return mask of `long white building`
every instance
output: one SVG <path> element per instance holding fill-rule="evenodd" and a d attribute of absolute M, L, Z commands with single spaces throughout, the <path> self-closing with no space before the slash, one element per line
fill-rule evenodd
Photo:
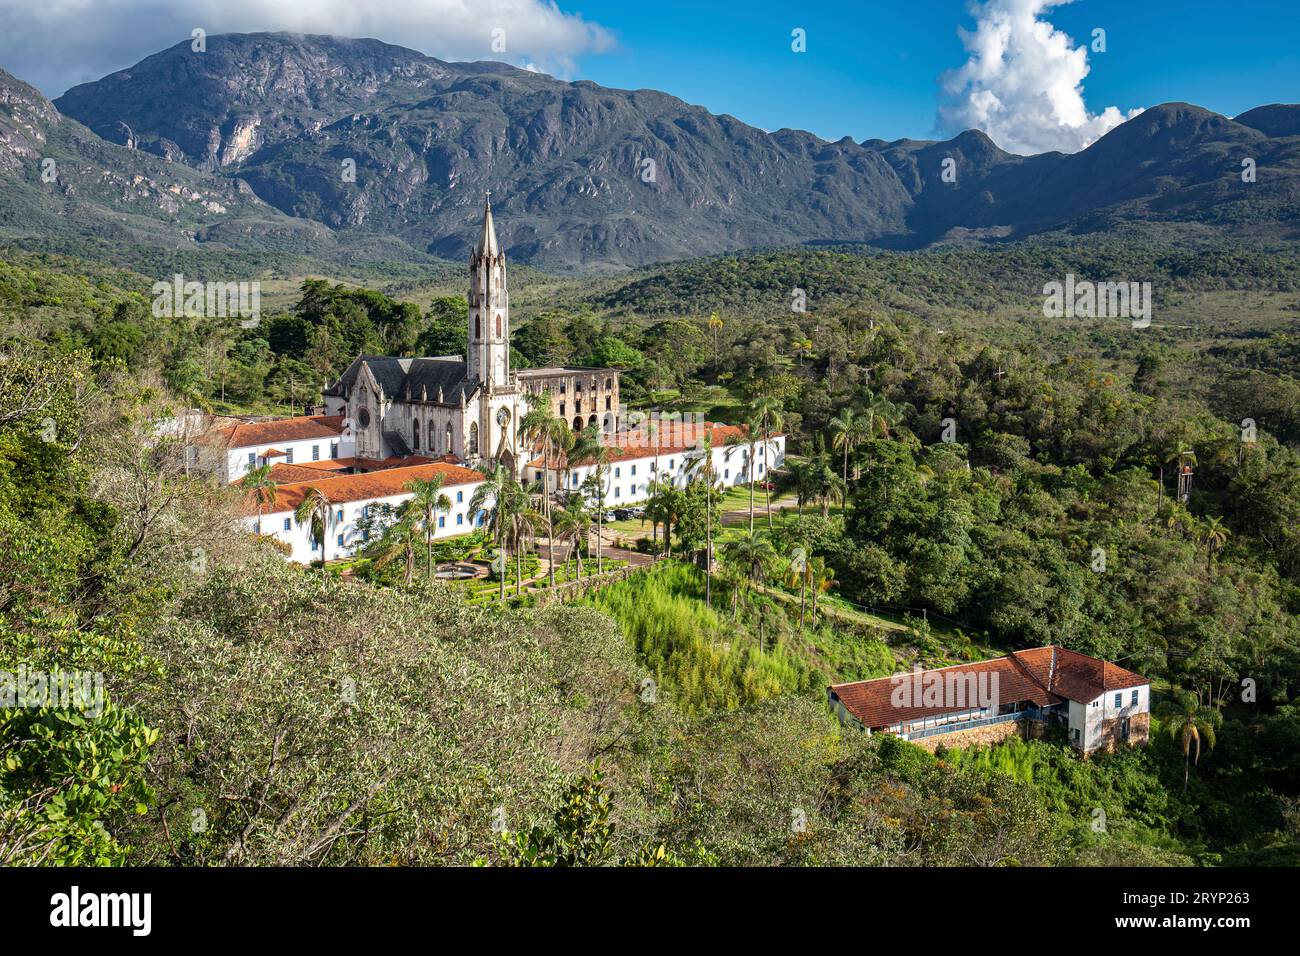
<path fill-rule="evenodd" d="M 751 447 L 747 431 L 743 427 L 710 423 L 694 424 L 687 422 L 664 428 L 658 437 L 649 437 L 638 431 L 616 433 L 608 449 L 609 462 L 601 468 L 605 505 L 611 508 L 646 500 L 650 495 L 650 483 L 657 478 L 683 488 L 701 472 L 705 432 L 712 436 L 712 463 L 716 483 L 725 487 L 766 480 L 770 472 L 783 464 L 785 457 L 785 436 L 777 433 L 766 440 L 756 439 Z M 555 461 L 548 464 L 536 457 L 528 465 L 527 478 L 532 481 L 545 481 L 548 490 L 576 493 L 598 470 L 594 461 Z"/>
<path fill-rule="evenodd" d="M 359 525 L 367 513 L 376 514 L 387 504 L 395 508 L 413 496 L 405 487 L 413 479 L 443 477 L 443 492 L 451 502 L 451 509 L 439 515 L 434 538 L 439 540 L 471 532 L 482 524 L 484 512 L 471 513 L 469 504 L 483 479 L 482 473 L 448 462 L 435 462 L 389 468 L 362 474 L 328 475 L 305 481 L 277 484 L 274 502 L 263 507 L 259 516 L 256 502 L 250 492 L 246 524 L 250 529 L 288 545 L 291 559 L 304 564 L 321 560 L 321 544 L 312 537 L 310 523 L 299 523 L 294 516 L 296 509 L 312 489 L 319 490 L 330 504 L 330 518 L 325 537 L 325 557 L 329 560 L 350 557 L 366 544 L 365 533 Z"/>

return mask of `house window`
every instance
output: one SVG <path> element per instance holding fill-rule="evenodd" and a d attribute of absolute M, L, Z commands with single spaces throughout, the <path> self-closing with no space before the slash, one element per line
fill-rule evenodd
<path fill-rule="evenodd" d="M 619 486 L 614 486 L 614 497 L 617 498 L 621 497 L 620 490 Z"/>
<path fill-rule="evenodd" d="M 262 524 L 260 520 L 255 521 L 254 530 L 256 534 L 261 534 L 262 530 Z"/>
<path fill-rule="evenodd" d="M 316 552 L 319 548 L 319 543 L 314 537 L 311 542 L 311 551 Z"/>
<path fill-rule="evenodd" d="M 606 396 L 605 401 L 605 406 L 606 410 L 611 410 L 611 398 L 608 396 Z"/>
<path fill-rule="evenodd" d="M 291 518 L 285 517 L 283 524 L 283 531 L 291 531 Z"/>
<path fill-rule="evenodd" d="M 559 388 L 559 395 L 565 395 L 566 391 L 566 382 L 561 381 Z"/>
<path fill-rule="evenodd" d="M 729 469 L 725 469 L 727 470 L 724 470 L 724 479 L 728 479 L 730 478 L 730 474 Z"/>
<path fill-rule="evenodd" d="M 337 459 L 339 456 L 339 447 L 338 443 L 331 443 L 330 450 L 330 459 Z"/>
<path fill-rule="evenodd" d="M 621 470 L 619 467 L 615 467 L 614 472 L 614 477 L 616 478 L 621 477 Z"/>
<path fill-rule="evenodd" d="M 1116 693 L 1114 696 L 1114 706 L 1118 708 L 1122 707 L 1122 693 Z"/>
<path fill-rule="evenodd" d="M 344 513 L 343 509 L 337 509 L 336 520 L 341 523 L 344 519 Z"/>
<path fill-rule="evenodd" d="M 543 480 L 543 473 L 539 471 L 535 473 L 535 480 L 539 482 Z"/>
<path fill-rule="evenodd" d="M 1131 705 L 1136 706 L 1139 701 L 1139 690 L 1133 689 L 1131 697 Z"/>
<path fill-rule="evenodd" d="M 318 444 L 312 446 L 312 461 L 320 461 L 320 447 Z"/>
<path fill-rule="evenodd" d="M 458 526 L 463 525 L 464 514 L 458 513 L 456 517 L 456 523 Z"/>
<path fill-rule="evenodd" d="M 341 548 L 344 544 L 344 535 L 341 533 L 337 535 L 337 546 Z"/>
<path fill-rule="evenodd" d="M 633 477 L 637 474 L 637 466 L 634 464 L 630 466 L 630 472 Z"/>
<path fill-rule="evenodd" d="M 612 379 L 606 377 L 605 384 L 605 388 L 607 391 L 611 389 L 612 385 Z"/>
<path fill-rule="evenodd" d="M 294 460 L 294 451 L 291 445 L 287 450 L 286 455 L 286 463 L 292 464 Z"/>
<path fill-rule="evenodd" d="M 463 490 L 458 490 L 456 494 L 456 503 L 463 503 L 464 498 L 463 497 Z"/>
<path fill-rule="evenodd" d="M 581 399 L 575 399 L 575 412 L 581 413 L 582 409 L 582 404 Z"/>
<path fill-rule="evenodd" d="M 445 516 L 439 516 L 438 521 L 438 528 L 445 528 Z"/>
<path fill-rule="evenodd" d="M 256 452 L 248 452 L 248 464 L 250 467 L 255 466 L 256 462 Z"/>

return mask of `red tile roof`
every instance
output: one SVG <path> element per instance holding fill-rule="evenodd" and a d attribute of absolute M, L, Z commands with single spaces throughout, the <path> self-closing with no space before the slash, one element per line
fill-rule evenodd
<path fill-rule="evenodd" d="M 343 432 L 343 416 L 303 416 L 293 418 L 241 423 L 215 430 L 224 441 L 229 449 L 253 447 L 275 442 L 286 442 L 322 438 L 340 437 Z"/>
<path fill-rule="evenodd" d="M 626 460 L 678 454 L 698 447 L 706 432 L 711 434 L 714 448 L 720 448 L 731 442 L 743 444 L 748 442 L 748 431 L 745 426 L 725 425 L 714 423 L 660 422 L 658 435 L 650 436 L 643 430 L 633 430 L 629 432 L 615 432 L 612 441 L 605 441 L 611 462 Z M 572 467 L 590 465 L 592 458 L 571 462 Z M 541 457 L 529 462 L 529 467 L 542 468 L 543 462 Z M 565 467 L 563 454 L 553 458 L 561 469 Z M 782 437 L 781 433 L 773 433 L 772 438 Z"/>
<path fill-rule="evenodd" d="M 311 480 L 286 483 L 278 486 L 274 514 L 294 510 L 313 488 L 318 489 L 330 503 L 337 504 L 396 496 L 405 493 L 404 486 L 414 478 L 429 479 L 441 474 L 446 487 L 478 483 L 485 479 L 479 472 L 456 465 L 440 462 L 419 465 L 393 468 L 363 474 L 328 476 Z M 256 502 L 249 494 L 250 510 L 256 510 Z"/>
<path fill-rule="evenodd" d="M 1147 678 L 1114 664 L 1060 647 L 1048 646 L 1019 651 L 991 660 L 920 671 L 923 680 L 927 674 L 942 674 L 945 681 L 974 675 L 977 681 L 980 674 L 997 675 L 999 704 L 1026 701 L 1042 706 L 1069 700 L 1089 702 L 1105 691 L 1125 689 L 1150 683 Z M 892 699 L 899 682 L 893 677 L 830 686 L 831 692 L 864 726 L 875 729 L 925 716 L 934 716 L 972 708 L 975 703 L 959 706 L 949 699 L 946 706 L 896 706 Z"/>

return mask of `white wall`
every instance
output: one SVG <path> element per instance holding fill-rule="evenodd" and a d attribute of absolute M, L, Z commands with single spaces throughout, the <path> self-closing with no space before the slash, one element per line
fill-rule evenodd
<path fill-rule="evenodd" d="M 225 456 L 224 483 L 232 483 L 244 477 L 251 468 L 264 465 L 263 452 L 273 449 L 288 453 L 292 451 L 291 460 L 287 455 L 272 459 L 272 463 L 301 464 L 310 464 L 314 461 L 327 461 L 333 458 L 355 458 L 355 442 L 353 438 L 339 435 L 291 441 L 274 441 L 228 449 Z M 255 454 L 256 460 L 251 466 L 247 460 L 250 453 Z M 337 455 L 331 455 L 331 447 L 334 443 L 338 445 Z M 318 448 L 319 458 L 313 458 L 313 448 Z"/>
<path fill-rule="evenodd" d="M 649 497 L 648 485 L 655 477 L 656 455 L 651 451 L 643 457 L 619 459 L 604 468 L 605 504 L 611 508 L 644 501 Z M 713 450 L 713 466 L 718 484 L 727 487 L 747 483 L 751 472 L 747 443 L 727 446 L 715 446 Z M 684 487 L 698 474 L 700 453 L 692 448 L 684 452 L 662 453 L 657 458 L 662 480 L 670 480 L 676 487 Z M 768 442 L 766 464 L 763 458 L 763 442 L 756 442 L 754 450 L 753 472 L 755 480 L 764 480 L 771 470 L 783 464 L 785 455 L 785 437 L 779 435 Z M 568 475 L 564 490 L 575 491 L 595 472 L 595 465 L 575 467 Z M 542 469 L 530 466 L 526 471 L 526 478 L 529 483 L 537 480 Z M 563 474 L 553 470 L 547 483 L 551 491 L 555 489 Z"/>
<path fill-rule="evenodd" d="M 394 508 L 412 497 L 409 492 L 396 495 L 337 504 L 333 505 L 328 535 L 327 559 L 333 560 L 354 555 L 365 543 L 356 527 L 364 508 L 370 506 L 376 509 L 387 503 Z M 291 559 L 304 564 L 320 560 L 320 550 L 313 550 L 309 525 L 300 525 L 293 517 L 292 511 L 279 510 L 263 514 L 261 522 L 262 533 L 292 546 Z M 476 529 L 475 516 L 469 513 L 469 503 L 480 483 L 474 483 L 444 487 L 443 491 L 452 502 L 451 510 L 439 514 L 442 524 L 435 532 L 434 539 L 439 540 L 469 533 Z M 256 531 L 257 516 L 245 518 L 246 527 Z M 344 513 L 342 522 L 337 521 L 340 509 Z M 339 534 L 343 535 L 343 547 L 338 544 Z"/>
<path fill-rule="evenodd" d="M 1100 743 L 1102 722 L 1149 712 L 1150 702 L 1150 685 L 1141 685 L 1137 687 L 1109 691 L 1086 703 L 1070 701 L 1069 725 L 1072 731 L 1079 728 L 1082 738 L 1075 744 L 1086 751 L 1094 748 Z M 1121 695 L 1121 706 L 1116 707 L 1114 702 L 1116 693 Z M 1134 690 L 1138 693 L 1137 704 L 1132 703 Z"/>

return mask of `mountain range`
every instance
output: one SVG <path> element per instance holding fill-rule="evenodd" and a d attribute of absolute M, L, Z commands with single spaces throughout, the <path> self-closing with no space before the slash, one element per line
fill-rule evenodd
<path fill-rule="evenodd" d="M 1300 238 L 1300 105 L 1268 105 L 1231 118 L 1186 103 L 1149 108 L 1077 154 L 1010 155 L 974 129 L 945 141 L 824 140 L 793 128 L 768 132 L 653 90 L 613 90 L 586 81 L 568 82 L 496 62 L 450 63 L 383 42 L 275 33 L 213 36 L 199 53 L 186 41 L 50 101 L 33 88 L 0 70 L 0 237 L 18 240 L 74 235 L 175 247 L 294 251 L 325 257 L 420 261 L 464 258 L 486 192 L 491 191 L 501 237 L 511 258 L 555 271 L 616 272 L 650 263 L 764 246 L 851 242 L 906 249 L 953 242 L 1014 239 L 1048 231 L 1092 233 L 1134 226 L 1274 240 Z"/>

